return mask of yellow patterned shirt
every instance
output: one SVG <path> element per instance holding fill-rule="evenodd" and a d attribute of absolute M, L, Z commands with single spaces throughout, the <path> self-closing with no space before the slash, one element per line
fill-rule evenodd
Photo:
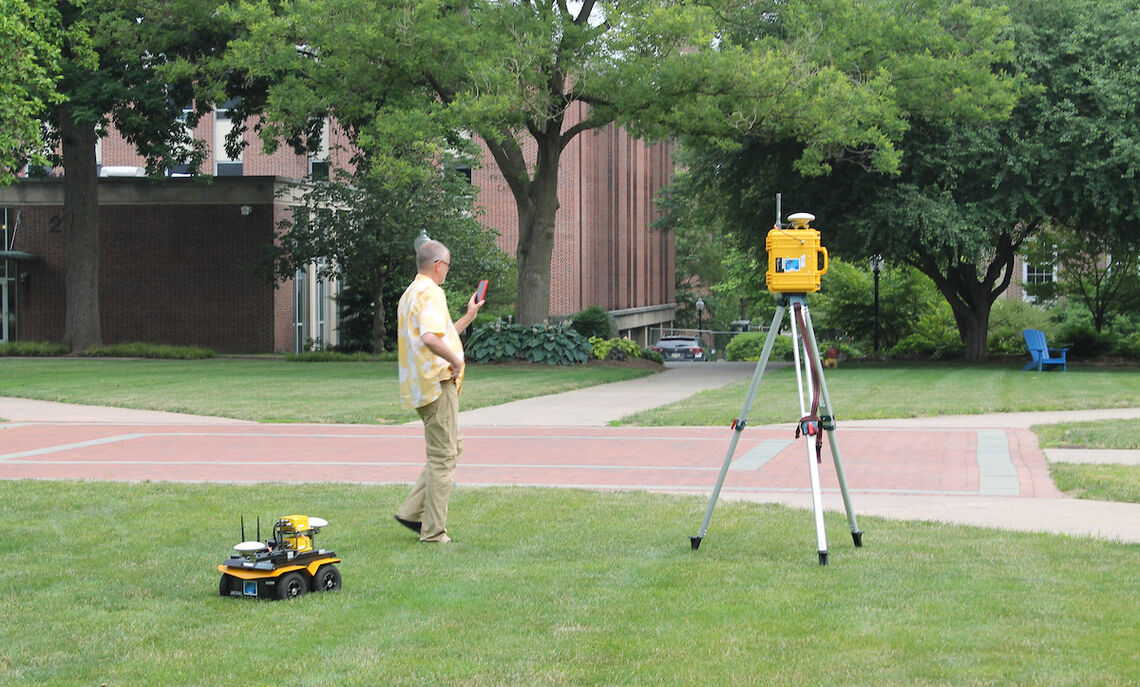
<path fill-rule="evenodd" d="M 432 352 L 422 341 L 424 333 L 435 333 L 463 359 L 462 344 L 449 312 L 444 291 L 429 277 L 419 273 L 398 302 L 398 365 L 402 401 L 406 408 L 420 408 L 436 400 L 442 394 L 440 384 L 451 377 L 449 362 Z M 461 370 L 456 385 L 461 389 L 464 370 Z"/>

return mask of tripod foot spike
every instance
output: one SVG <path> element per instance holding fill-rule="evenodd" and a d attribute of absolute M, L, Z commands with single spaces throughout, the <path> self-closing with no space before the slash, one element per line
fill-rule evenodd
<path fill-rule="evenodd" d="M 690 539 L 691 547 L 694 551 L 698 550 L 703 537 L 697 536 L 691 536 Z"/>
<path fill-rule="evenodd" d="M 822 566 L 828 566 L 828 551 L 819 551 L 819 564 Z"/>
<path fill-rule="evenodd" d="M 852 535 L 855 547 L 862 547 L 862 539 L 863 531 L 853 531 Z"/>

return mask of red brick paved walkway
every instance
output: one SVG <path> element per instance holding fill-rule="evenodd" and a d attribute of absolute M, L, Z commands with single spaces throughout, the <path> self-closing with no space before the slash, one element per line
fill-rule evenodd
<path fill-rule="evenodd" d="M 259 481 L 392 483 L 413 481 L 423 465 L 423 439 L 420 427 L 301 425 L 146 425 L 51 423 L 13 423 L 0 426 L 0 478 L 255 482 Z M 455 477 L 460 485 L 540 485 L 594 488 L 711 491 L 733 432 L 727 428 L 556 428 L 466 428 L 465 451 Z M 1006 430 L 841 428 L 837 436 L 851 492 L 910 495 L 1060 497 L 1049 477 L 1048 466 L 1032 434 L 1022 428 Z M 793 440 L 793 427 L 750 427 L 744 430 L 724 488 L 726 492 L 807 492 L 809 483 L 804 440 Z M 838 488 L 826 441 L 821 477 L 825 492 Z M 979 451 L 979 441 L 989 447 Z"/>

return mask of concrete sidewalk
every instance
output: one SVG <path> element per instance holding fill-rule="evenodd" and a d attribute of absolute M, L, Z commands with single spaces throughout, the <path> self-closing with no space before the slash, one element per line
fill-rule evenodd
<path fill-rule="evenodd" d="M 756 367 L 756 363 L 719 361 L 714 363 L 666 363 L 666 371 L 637 379 L 606 384 L 559 394 L 538 397 L 461 412 L 460 427 L 605 426 L 630 414 L 669 404 L 705 390 L 719 388 L 736 381 L 751 379 Z M 767 369 L 787 366 L 789 363 L 770 363 Z"/>
<path fill-rule="evenodd" d="M 0 417 L 11 422 L 54 422 L 77 423 L 99 423 L 145 425 L 198 425 L 257 424 L 245 421 L 219 417 L 193 415 L 158 411 L 64 403 L 7 397 L 0 397 Z"/>

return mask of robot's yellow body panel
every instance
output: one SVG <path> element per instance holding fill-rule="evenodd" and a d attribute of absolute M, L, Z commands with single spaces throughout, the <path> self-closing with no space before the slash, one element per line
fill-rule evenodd
<path fill-rule="evenodd" d="M 217 567 L 219 572 L 244 580 L 253 580 L 279 576 L 292 571 L 305 570 L 310 576 L 315 575 L 318 568 L 327 563 L 339 563 L 341 559 L 334 557 L 323 557 L 295 565 L 285 565 L 272 570 L 247 570 L 220 563 Z"/>

